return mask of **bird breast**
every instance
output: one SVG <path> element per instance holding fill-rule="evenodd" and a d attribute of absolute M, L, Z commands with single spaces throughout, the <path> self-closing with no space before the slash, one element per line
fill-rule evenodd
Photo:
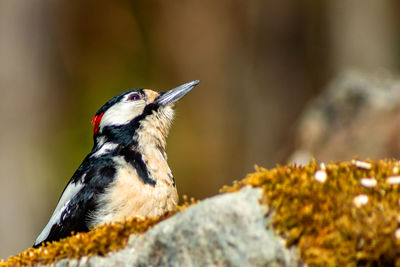
<path fill-rule="evenodd" d="M 118 168 L 115 179 L 108 187 L 100 198 L 98 207 L 102 207 L 91 216 L 90 226 L 128 219 L 136 216 L 141 217 L 153 217 L 160 216 L 166 212 L 174 209 L 178 202 L 178 196 L 177 192 L 170 169 L 164 157 L 160 151 L 156 149 L 150 149 L 143 154 L 143 158 L 148 168 L 151 177 L 156 181 L 155 185 L 143 183 L 134 167 L 126 162 L 122 164 L 123 159 L 119 159 L 122 168 Z"/>

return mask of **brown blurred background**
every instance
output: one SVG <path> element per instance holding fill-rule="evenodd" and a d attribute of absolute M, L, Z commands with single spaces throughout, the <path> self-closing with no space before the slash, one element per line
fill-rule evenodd
<path fill-rule="evenodd" d="M 399 45 L 400 7 L 398 1 L 351 0 L 267 1 L 258 0 L 184 1 L 104 1 L 48 1 L 42 0 L 22 1 L 0 0 L 0 149 L 0 258 L 17 253 L 29 247 L 48 220 L 65 185 L 92 146 L 91 117 L 105 101 L 124 90 L 134 88 L 151 88 L 166 90 L 195 79 L 201 79 L 201 84 L 178 104 L 176 119 L 170 133 L 167 152 L 180 194 L 201 198 L 216 194 L 221 186 L 243 177 L 257 164 L 269 168 L 286 161 L 293 148 L 293 136 L 297 118 L 307 103 L 339 72 L 349 67 L 369 70 L 384 69 L 397 72 L 400 61 Z"/>

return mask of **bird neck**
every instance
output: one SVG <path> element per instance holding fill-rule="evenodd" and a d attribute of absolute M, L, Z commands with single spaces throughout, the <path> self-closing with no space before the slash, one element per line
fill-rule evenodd
<path fill-rule="evenodd" d="M 143 183 L 155 184 L 159 182 L 162 184 L 174 185 L 173 177 L 167 162 L 167 156 L 165 152 L 167 134 L 174 115 L 172 107 L 164 106 L 150 112 L 145 112 L 134 119 L 128 124 L 119 126 L 106 126 L 100 132 L 94 136 L 94 143 L 93 154 L 100 155 L 107 153 L 108 148 L 111 147 L 111 151 L 117 144 L 117 150 L 124 154 L 126 161 L 133 165 L 137 170 L 141 170 Z"/>
<path fill-rule="evenodd" d="M 143 159 L 146 163 L 150 175 L 159 185 L 163 184 L 169 186 L 174 186 L 175 184 L 172 174 L 167 162 L 167 156 L 165 152 L 166 140 L 173 115 L 172 109 L 167 109 L 166 112 L 159 112 L 151 114 L 141 121 L 140 126 L 135 132 L 133 137 L 134 143 L 134 148 L 141 154 Z"/>
<path fill-rule="evenodd" d="M 162 114 L 158 113 L 153 113 L 140 121 L 140 124 L 136 123 L 135 129 L 129 125 L 118 127 L 113 127 L 105 128 L 101 135 L 96 135 L 95 140 L 94 155 L 105 155 L 110 147 L 110 152 L 115 147 L 125 159 L 125 161 L 131 164 L 141 173 L 140 177 L 144 183 L 154 185 L 161 185 L 174 186 L 174 180 L 170 169 L 167 162 L 167 156 L 165 152 L 166 140 L 173 113 Z"/>
<path fill-rule="evenodd" d="M 156 149 L 165 154 L 166 140 L 169 130 L 174 114 L 172 108 L 168 107 L 162 107 L 158 111 L 148 115 L 140 121 L 140 125 L 136 130 L 133 138 L 139 150 L 143 152 L 150 150 Z"/>

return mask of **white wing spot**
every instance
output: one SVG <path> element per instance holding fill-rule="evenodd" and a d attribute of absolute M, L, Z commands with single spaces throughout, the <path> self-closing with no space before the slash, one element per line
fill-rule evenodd
<path fill-rule="evenodd" d="M 79 182 L 75 184 L 74 183 L 70 183 L 65 190 L 60 199 L 49 221 L 37 238 L 35 242 L 35 245 L 39 244 L 47 238 L 53 225 L 60 223 L 60 220 L 65 218 L 60 218 L 61 215 L 68 205 L 70 201 L 81 189 L 84 185 L 80 182 Z M 86 175 L 85 173 L 83 177 Z"/>

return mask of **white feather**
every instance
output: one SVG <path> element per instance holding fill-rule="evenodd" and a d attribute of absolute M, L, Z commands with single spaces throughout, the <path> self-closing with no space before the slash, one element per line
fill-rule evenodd
<path fill-rule="evenodd" d="M 47 238 L 53 225 L 60 223 L 61 218 L 60 218 L 62 213 L 68 205 L 71 199 L 80 191 L 83 186 L 84 185 L 80 182 L 76 183 L 72 183 L 68 185 L 61 197 L 49 221 L 37 238 L 35 242 L 35 245 L 39 244 Z M 83 179 L 84 177 L 87 174 L 84 174 Z"/>
<path fill-rule="evenodd" d="M 119 144 L 113 143 L 107 142 L 109 143 L 104 143 L 99 150 L 95 152 L 95 153 L 90 156 L 92 157 L 98 157 L 107 153 L 115 149 L 118 145 Z"/>
<path fill-rule="evenodd" d="M 104 114 L 101 120 L 100 129 L 102 129 L 106 126 L 111 125 L 117 126 L 122 125 L 129 123 L 132 119 L 141 114 L 144 108 L 146 103 L 143 101 L 126 101 L 122 100 L 121 102 L 115 104 L 108 109 Z"/>

